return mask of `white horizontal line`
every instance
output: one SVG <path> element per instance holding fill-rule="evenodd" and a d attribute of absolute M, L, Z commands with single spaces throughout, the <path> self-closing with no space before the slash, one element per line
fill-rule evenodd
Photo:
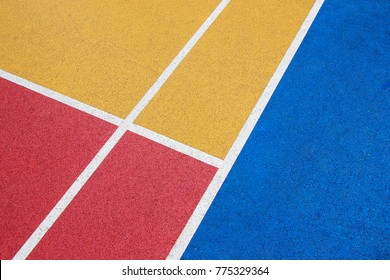
<path fill-rule="evenodd" d="M 148 129 L 135 124 L 132 124 L 128 130 L 131 131 L 155 142 L 159 143 L 172 149 L 208 164 L 218 168 L 222 167 L 223 161 L 220 159 L 192 147 L 179 142 L 163 135 L 157 133 Z"/>
<path fill-rule="evenodd" d="M 1 77 L 38 93 L 79 110 L 94 116 L 108 122 L 118 126 L 122 123 L 123 119 L 120 118 L 108 113 L 76 100 L 57 92 L 27 80 L 12 74 L 0 69 L 0 77 Z"/>
<path fill-rule="evenodd" d="M 124 121 L 122 119 L 86 104 L 39 85 L 0 69 L 0 77 L 6 79 L 19 85 L 29 89 L 81 111 L 92 115 L 115 125 L 118 126 Z M 222 164 L 222 160 L 199 150 L 152 131 L 132 123 L 128 130 L 141 135 L 146 138 L 152 140 L 165 146 L 190 156 L 215 167 L 219 168 Z"/>
<path fill-rule="evenodd" d="M 225 159 L 224 164 L 218 171 L 211 182 L 196 208 L 176 242 L 169 254 L 167 258 L 173 260 L 180 259 L 204 217 L 215 197 L 222 185 L 241 151 L 254 128 L 262 113 L 280 81 L 314 20 L 325 0 L 317 0 L 308 15 L 286 53 L 254 108 L 239 134 L 236 140 L 229 151 Z"/>

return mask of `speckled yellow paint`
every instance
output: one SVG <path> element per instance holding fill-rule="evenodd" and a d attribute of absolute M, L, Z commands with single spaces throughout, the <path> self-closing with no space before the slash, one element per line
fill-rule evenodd
<path fill-rule="evenodd" d="M 161 89 L 136 120 L 136 123 L 181 142 L 223 159 L 227 153 L 283 57 L 313 5 L 315 0 L 293 0 L 289 1 L 259 0 L 232 0 L 229 4 Z"/>
<path fill-rule="evenodd" d="M 120 117 L 125 117 L 142 97 L 181 49 L 221 1 L 219 0 L 131 0 L 127 1 L 111 0 L 77 0 L 61 1 L 41 0 L 37 1 L 25 0 L 1 0 L 0 9 L 0 68 L 11 73 L 39 84 Z"/>

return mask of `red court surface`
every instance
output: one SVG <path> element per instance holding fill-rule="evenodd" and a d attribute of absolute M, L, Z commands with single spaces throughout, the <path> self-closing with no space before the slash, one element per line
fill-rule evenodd
<path fill-rule="evenodd" d="M 2 218 L 0 222 L 0 259 L 9 259 L 13 257 L 67 190 L 114 131 L 115 126 L 90 115 L 0 78 L 0 166 L 1 174 L 0 211 Z"/>
<path fill-rule="evenodd" d="M 215 173 L 216 168 L 130 132 L 127 132 L 106 159 L 30 255 L 28 259 L 165 259 L 196 206 Z"/>

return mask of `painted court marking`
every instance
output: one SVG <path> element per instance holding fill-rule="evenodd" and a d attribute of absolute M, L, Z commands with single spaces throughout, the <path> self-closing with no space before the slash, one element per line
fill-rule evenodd
<path fill-rule="evenodd" d="M 163 135 L 157 133 L 141 126 L 133 124 L 129 127 L 129 131 L 130 131 L 161 144 L 179 152 L 185 154 L 215 167 L 220 168 L 223 164 L 223 160 L 220 159 L 201 151 L 177 141 Z"/>
<path fill-rule="evenodd" d="M 275 72 L 257 103 L 228 153 L 225 159 L 224 164 L 217 172 L 202 198 L 182 232 L 168 256 L 167 259 L 175 260 L 180 259 L 196 231 L 215 197 L 250 135 L 266 106 L 289 65 L 308 31 L 315 18 L 323 4 L 325 0 L 317 0 L 314 4 L 308 15 L 290 46 Z"/>
<path fill-rule="evenodd" d="M 288 5 L 280 5 L 286 1 L 274 0 L 254 0 L 250 1 L 232 1 L 224 12 L 186 58 L 180 66 L 136 119 L 135 123 L 219 158 L 224 159 L 254 107 L 271 78 L 314 4 L 315 0 L 302 1 L 298 0 L 288 1 Z"/>
<path fill-rule="evenodd" d="M 36 246 L 73 199 L 111 151 L 125 133 L 132 125 L 135 119 L 145 107 L 181 62 L 224 9 L 231 0 L 223 0 L 206 20 L 174 59 L 168 66 L 148 91 L 131 112 L 124 120 L 109 139 L 99 151 L 88 165 L 56 205 L 50 212 L 17 253 L 13 259 L 26 259 L 31 252 Z"/>
<path fill-rule="evenodd" d="M 52 90 L 12 74 L 0 69 L 0 77 L 41 94 L 69 106 L 118 126 L 123 122 L 123 119 L 91 106 Z M 219 168 L 223 162 L 222 160 L 197 149 L 150 130 L 132 123 L 127 130 L 138 134 L 155 142 L 182 153 L 197 159 L 205 163 Z"/>
<path fill-rule="evenodd" d="M 110 1 L 104 0 L 97 3 L 93 0 L 56 2 L 45 0 L 24 3 L 20 1 L 2 0 L 0 7 L 1 20 L 0 37 L 5 38 L 0 45 L 0 68 L 19 76 L 50 88 L 82 102 L 124 119 L 130 112 L 186 43 L 222 0 L 204 0 L 172 1 L 159 0 L 147 1 Z"/>
<path fill-rule="evenodd" d="M 77 109 L 99 118 L 113 124 L 118 126 L 122 123 L 122 119 L 118 117 L 91 106 L 71 98 L 52 90 L 34 83 L 25 79 L 19 77 L 0 69 L 0 77 L 8 80 L 14 83 L 29 89 L 39 93 L 45 96 Z"/>

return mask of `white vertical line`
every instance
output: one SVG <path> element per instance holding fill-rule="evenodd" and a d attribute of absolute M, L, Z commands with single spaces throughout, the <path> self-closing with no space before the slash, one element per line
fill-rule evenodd
<path fill-rule="evenodd" d="M 167 257 L 170 260 L 180 259 L 196 231 L 228 174 L 250 135 L 276 88 L 289 65 L 303 40 L 320 9 L 325 0 L 317 0 L 314 4 L 312 8 L 297 34 L 272 77 L 264 91 L 247 120 L 234 143 L 228 153 L 225 159 L 224 164 L 218 171 L 214 177 L 193 213 L 175 244 Z"/>
<path fill-rule="evenodd" d="M 197 31 L 174 59 L 164 71 L 140 101 L 121 124 L 80 175 L 56 205 L 20 249 L 14 257 L 13 259 L 26 259 L 31 252 L 36 246 L 73 199 L 96 170 L 125 133 L 132 125 L 135 119 L 145 107 L 181 62 L 194 46 L 197 42 L 219 15 L 230 1 L 231 0 L 223 0 Z"/>
<path fill-rule="evenodd" d="M 29 81 L 0 69 L 0 77 L 19 85 L 41 94 L 45 96 L 67 105 L 74 108 L 92 115 L 115 125 L 119 126 L 123 120 L 120 118 L 108 113 L 76 100 L 52 90 Z"/>

